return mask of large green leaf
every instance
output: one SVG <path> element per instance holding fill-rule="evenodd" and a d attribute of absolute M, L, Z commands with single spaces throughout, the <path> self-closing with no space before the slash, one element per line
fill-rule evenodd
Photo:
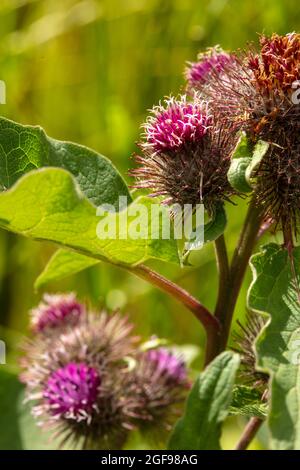
<path fill-rule="evenodd" d="M 267 313 L 271 316 L 270 320 L 257 341 L 256 348 L 258 356 L 258 365 L 263 369 L 269 372 L 271 376 L 271 394 L 270 413 L 268 421 L 271 437 L 271 445 L 273 449 L 295 449 L 300 450 L 300 334 L 300 304 L 290 259 L 286 250 L 276 244 L 271 244 L 264 247 L 262 252 L 253 256 L 251 262 L 254 278 L 249 297 L 249 304 L 251 308 L 261 312 Z M 293 251 L 294 262 L 297 278 L 300 274 L 300 246 Z"/>
<path fill-rule="evenodd" d="M 227 351 L 218 356 L 197 379 L 192 389 L 188 398 L 184 415 L 178 422 L 175 427 L 170 439 L 169 448 L 173 450 L 220 450 L 220 445 L 221 425 L 228 414 L 235 377 L 239 364 L 239 356 L 231 352 Z"/>
<path fill-rule="evenodd" d="M 48 433 L 41 432 L 30 412 L 30 406 L 24 403 L 24 388 L 14 373 L 7 371 L 5 366 L 0 366 L 0 427 L 1 431 L 0 436 L 0 450 L 33 450 L 54 449 L 58 447 L 54 442 L 50 442 Z"/>
<path fill-rule="evenodd" d="M 98 263 L 98 261 L 81 254 L 68 251 L 64 249 L 59 249 L 51 258 L 48 263 L 35 282 L 35 288 L 38 289 L 45 287 L 50 282 L 59 280 L 79 272 L 92 266 Z M 218 205 L 213 218 L 203 226 L 204 244 L 212 241 L 219 237 L 224 231 L 226 227 L 227 221 L 225 210 L 223 205 Z M 183 253 L 183 263 L 189 265 L 189 257 L 192 251 L 199 248 L 197 240 L 190 243 L 190 248 Z"/>
<path fill-rule="evenodd" d="M 81 189 L 92 203 L 97 206 L 105 203 L 117 206 L 119 196 L 126 196 L 130 203 L 131 197 L 123 179 L 111 162 L 105 157 L 83 146 L 68 142 L 59 141 L 48 137 L 40 126 L 26 126 L 0 117 L 0 187 L 9 188 L 23 175 L 32 170 L 47 166 L 64 168 L 74 175 Z"/>
<path fill-rule="evenodd" d="M 70 251 L 63 249 L 58 249 L 51 258 L 44 269 L 38 277 L 35 282 L 35 288 L 38 289 L 42 288 L 50 282 L 57 281 L 65 278 L 71 275 L 71 274 L 75 274 L 88 268 L 98 264 L 99 262 L 98 260 L 87 256 L 80 253 Z"/>
<path fill-rule="evenodd" d="M 87 198 L 83 195 L 71 174 L 64 170 L 52 168 L 45 168 L 30 173 L 24 176 L 9 190 L 0 194 L 0 227 L 37 240 L 48 240 L 88 256 L 101 260 L 109 261 L 116 264 L 135 265 L 152 258 L 179 263 L 177 245 L 175 239 L 162 239 L 160 218 L 155 224 L 155 218 L 151 219 L 151 208 L 154 203 L 153 199 L 144 197 L 138 198 L 126 209 L 116 214 L 111 212 L 105 220 L 118 224 L 116 239 L 105 239 L 103 232 L 99 228 L 100 217 L 96 215 L 96 209 Z M 140 237 L 136 239 L 130 237 L 125 223 L 127 219 L 129 228 L 134 224 L 140 228 Z M 146 213 L 135 216 L 127 214 L 128 209 L 132 214 L 135 208 L 139 212 L 142 207 Z M 152 237 L 150 231 L 151 227 L 158 239 Z M 160 208 L 161 212 L 168 209 Z"/>
<path fill-rule="evenodd" d="M 9 188 L 22 176 L 29 171 L 43 167 L 59 167 L 67 170 L 73 174 L 81 189 L 93 205 L 98 206 L 104 204 L 110 204 L 118 208 L 119 196 L 125 196 L 130 204 L 132 199 L 124 180 L 117 170 L 107 158 L 84 146 L 68 142 L 56 140 L 47 136 L 42 128 L 38 126 L 23 125 L 4 118 L 0 116 L 0 191 Z M 46 277 L 49 276 L 49 281 L 62 278 L 86 268 L 97 262 L 81 255 L 61 250 L 52 259 L 46 271 L 37 282 L 46 283 Z"/>

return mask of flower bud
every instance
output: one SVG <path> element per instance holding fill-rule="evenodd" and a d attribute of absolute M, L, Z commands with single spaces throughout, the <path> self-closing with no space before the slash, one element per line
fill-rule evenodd
<path fill-rule="evenodd" d="M 253 386 L 263 393 L 266 389 L 268 385 L 269 377 L 266 373 L 258 371 L 256 367 L 256 357 L 254 348 L 254 344 L 265 324 L 265 322 L 262 316 L 253 312 L 247 314 L 245 326 L 238 321 L 239 331 L 234 332 L 233 338 L 234 340 L 234 345 L 233 349 L 240 354 L 241 360 L 241 365 L 239 373 L 239 377 L 242 383 L 249 386 Z"/>
<path fill-rule="evenodd" d="M 134 345 L 137 339 L 130 335 L 132 327 L 127 320 L 118 314 L 108 315 L 104 311 L 100 314 L 84 314 L 79 323 L 71 328 L 57 330 L 57 334 L 53 336 L 52 331 L 44 330 L 43 336 L 37 335 L 26 346 L 25 355 L 22 359 L 22 372 L 21 379 L 25 383 L 27 399 L 34 402 L 32 411 L 41 426 L 52 429 L 59 438 L 62 444 L 66 442 L 76 447 L 94 449 L 119 449 L 127 439 L 128 432 L 133 426 L 132 421 L 139 409 L 139 399 L 135 392 L 136 387 L 129 372 L 125 358 L 134 355 Z"/>
<path fill-rule="evenodd" d="M 183 405 L 186 398 L 189 387 L 189 383 L 187 377 L 187 372 L 185 364 L 178 356 L 164 348 L 160 348 L 142 353 L 138 359 L 138 364 L 135 372 L 136 376 L 136 384 L 141 402 L 140 413 L 138 424 L 142 432 L 152 436 L 153 440 L 159 442 L 165 438 L 165 433 L 169 431 L 178 419 L 183 410 Z"/>
<path fill-rule="evenodd" d="M 84 306 L 76 300 L 76 296 L 72 293 L 68 294 L 57 294 L 55 295 L 45 294 L 41 303 L 36 308 L 31 311 L 31 324 L 32 330 L 36 333 L 42 333 L 69 325 L 73 326 L 77 324 L 84 313 Z"/>
<path fill-rule="evenodd" d="M 210 81 L 218 78 L 220 74 L 224 73 L 226 67 L 234 63 L 234 57 L 223 51 L 219 46 L 215 46 L 214 48 L 209 48 L 203 53 L 198 53 L 197 62 L 193 62 L 189 63 L 185 71 L 185 77 L 187 81 L 187 89 L 189 93 L 193 94 L 193 92 L 198 91 L 202 92 L 205 86 L 209 84 Z"/>
<path fill-rule="evenodd" d="M 260 49 L 258 53 L 248 52 L 243 53 L 236 61 L 236 67 L 231 68 L 225 65 L 225 75 L 216 83 L 212 80 L 206 91 L 213 108 L 213 113 L 218 122 L 233 123 L 233 132 L 245 131 L 251 143 L 255 144 L 259 139 L 269 143 L 269 149 L 254 170 L 251 176 L 253 181 L 255 202 L 262 208 L 265 218 L 272 219 L 277 227 L 283 230 L 286 247 L 293 246 L 293 236 L 297 234 L 297 229 L 300 213 L 300 109 L 299 102 L 294 103 L 292 98 L 299 79 L 300 67 L 300 34 L 292 33 L 284 36 L 274 34 L 269 38 L 264 36 L 260 37 Z"/>

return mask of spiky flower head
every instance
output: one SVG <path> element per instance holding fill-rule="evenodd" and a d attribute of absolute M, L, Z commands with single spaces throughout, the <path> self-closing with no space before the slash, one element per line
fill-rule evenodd
<path fill-rule="evenodd" d="M 132 426 L 131 421 L 136 415 L 139 405 L 139 399 L 135 392 L 136 387 L 128 370 L 128 365 L 125 359 L 133 354 L 136 338 L 130 335 L 132 327 L 125 318 L 116 313 L 110 316 L 103 312 L 99 315 L 85 314 L 77 325 L 58 331 L 56 335 L 37 335 L 26 347 L 26 354 L 22 361 L 23 370 L 21 379 L 26 385 L 28 400 L 34 401 L 33 414 L 38 418 L 40 425 L 52 428 L 63 443 L 68 439 L 72 445 L 88 448 L 118 449 L 123 445 Z"/>
<path fill-rule="evenodd" d="M 241 355 L 241 365 L 239 375 L 240 380 L 246 385 L 251 385 L 263 393 L 267 389 L 269 378 L 268 374 L 258 371 L 256 367 L 256 357 L 254 348 L 254 344 L 265 324 L 265 322 L 262 316 L 253 312 L 248 312 L 244 326 L 239 320 L 238 322 L 239 330 L 234 333 L 234 345 L 233 349 Z"/>
<path fill-rule="evenodd" d="M 64 322 L 62 327 L 58 325 L 54 328 L 44 328 L 41 334 L 36 334 L 24 344 L 24 355 L 21 360 L 22 372 L 20 378 L 25 385 L 27 400 L 33 403 L 32 411 L 41 426 L 51 429 L 62 446 L 67 442 L 77 448 L 98 449 L 120 449 L 126 441 L 129 432 L 137 427 L 154 432 L 156 426 L 165 431 L 170 430 L 182 408 L 189 387 L 186 365 L 176 354 L 164 348 L 153 349 L 145 351 L 138 343 L 138 338 L 132 335 L 132 327 L 125 318 L 118 313 L 110 315 L 104 312 L 97 315 L 83 310 L 76 323 Z M 166 436 L 159 432 L 160 438 Z"/>
<path fill-rule="evenodd" d="M 293 84 L 299 80 L 300 59 L 300 34 L 292 33 L 285 36 L 273 35 L 269 38 L 262 36 L 260 40 L 260 49 L 259 53 L 248 52 L 240 55 L 235 68 L 225 67 L 225 78 L 221 78 L 218 83 L 211 82 L 208 92 L 214 111 L 214 116 L 221 122 L 233 122 L 233 131 L 237 132 L 241 130 L 246 131 L 251 142 L 255 143 L 259 140 L 264 140 L 270 144 L 269 149 L 255 170 L 253 176 L 256 183 L 254 189 L 254 197 L 257 204 L 262 207 L 266 218 L 274 219 L 275 225 L 282 227 L 286 243 L 292 244 L 292 233 L 297 234 L 297 225 L 300 214 L 300 106 L 291 99 L 294 91 Z"/>
<path fill-rule="evenodd" d="M 269 94 L 282 92 L 290 94 L 292 90 L 292 86 L 295 81 L 299 80 L 300 76 L 300 34 L 295 33 L 291 33 L 284 36 L 273 34 L 270 38 L 263 35 L 260 39 L 261 50 L 259 54 L 250 54 L 249 61 L 249 66 L 253 71 L 255 78 L 255 85 L 265 94 Z"/>
<path fill-rule="evenodd" d="M 210 117 L 208 115 L 207 110 L 201 102 L 189 102 L 184 94 L 179 100 L 172 98 L 165 100 L 165 107 L 161 105 L 154 107 L 150 116 L 144 125 L 145 133 L 145 142 L 142 143 L 142 148 L 146 149 L 150 148 L 152 152 L 157 153 L 165 151 L 171 151 L 180 148 L 184 145 L 192 144 L 201 142 L 211 123 Z"/>
<path fill-rule="evenodd" d="M 67 325 L 76 325 L 84 313 L 84 306 L 77 301 L 75 294 L 71 293 L 67 294 L 54 294 L 56 295 L 45 294 L 41 303 L 31 311 L 31 328 L 36 333 L 41 333 L 63 327 Z"/>
<path fill-rule="evenodd" d="M 185 363 L 181 359 L 166 348 L 160 348 L 156 349 L 152 349 L 145 353 L 144 357 L 145 361 L 151 368 L 154 367 L 157 374 L 161 376 L 163 375 L 167 381 L 178 384 L 184 383 L 187 378 L 187 372 Z"/>
<path fill-rule="evenodd" d="M 183 404 L 189 388 L 186 365 L 183 360 L 174 353 L 164 348 L 152 350 L 140 354 L 135 372 L 135 380 L 141 404 L 141 412 L 138 421 L 141 430 L 147 433 L 150 432 L 157 442 L 164 437 L 164 433 L 170 430 L 182 411 Z"/>
<path fill-rule="evenodd" d="M 187 81 L 187 89 L 189 93 L 193 93 L 195 91 L 203 91 L 205 85 L 207 85 L 210 80 L 224 72 L 226 66 L 234 63 L 234 57 L 222 50 L 219 46 L 214 46 L 216 47 L 209 48 L 204 52 L 198 53 L 197 62 L 190 62 L 185 70 L 185 77 Z"/>
<path fill-rule="evenodd" d="M 101 381 L 97 369 L 89 366 L 83 363 L 68 363 L 68 364 L 52 372 L 47 381 L 44 389 L 43 398 L 48 405 L 51 414 L 59 418 L 74 419 L 78 421 L 85 420 L 91 416 L 91 412 L 97 401 L 98 390 Z"/>
<path fill-rule="evenodd" d="M 140 166 L 130 173 L 136 177 L 136 187 L 152 189 L 152 196 L 161 196 L 165 204 L 178 204 L 182 207 L 186 204 L 196 205 L 202 202 L 208 211 L 212 211 L 216 202 L 228 200 L 233 192 L 227 180 L 227 173 L 230 162 L 230 154 L 234 147 L 235 141 L 228 129 L 222 128 L 215 129 L 206 103 L 200 101 L 196 95 L 190 102 L 185 94 L 178 99 L 172 98 L 166 99 L 164 103 L 154 107 L 144 126 L 144 139 L 139 145 L 143 153 L 135 159 Z"/>

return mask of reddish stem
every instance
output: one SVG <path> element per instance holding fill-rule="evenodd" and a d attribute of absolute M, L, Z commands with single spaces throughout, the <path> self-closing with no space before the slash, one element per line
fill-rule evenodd
<path fill-rule="evenodd" d="M 220 334 L 220 324 L 217 318 L 212 315 L 209 310 L 188 292 L 176 284 L 160 275 L 160 274 L 143 265 L 135 267 L 125 268 L 129 271 L 159 288 L 161 290 L 167 293 L 184 305 L 190 310 L 201 323 L 205 330 L 207 338 L 206 355 L 205 363 L 207 364 L 215 355 L 215 350 L 216 338 L 218 338 Z"/>
<path fill-rule="evenodd" d="M 247 424 L 241 437 L 235 449 L 236 450 L 246 450 L 260 428 L 263 422 L 264 421 L 257 417 L 252 417 Z"/>

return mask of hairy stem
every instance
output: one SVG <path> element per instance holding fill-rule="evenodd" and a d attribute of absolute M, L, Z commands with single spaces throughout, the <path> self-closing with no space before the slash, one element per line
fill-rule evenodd
<path fill-rule="evenodd" d="M 260 428 L 263 422 L 264 421 L 257 417 L 252 417 L 247 424 L 239 441 L 236 446 L 235 450 L 246 450 Z"/>
<path fill-rule="evenodd" d="M 230 274 L 228 256 L 225 241 L 224 235 L 221 235 L 215 242 L 215 250 L 219 275 L 218 297 L 215 309 L 215 316 L 219 319 L 221 324 L 223 324 L 225 313 L 226 315 L 226 299 L 228 291 L 229 286 Z"/>
<path fill-rule="evenodd" d="M 195 316 L 201 323 L 205 329 L 207 336 L 208 349 L 211 343 L 212 339 L 220 330 L 220 322 L 210 313 L 208 309 L 189 293 L 185 290 L 176 284 L 160 275 L 160 274 L 143 265 L 127 268 L 132 273 L 154 285 L 174 298 L 186 306 Z"/>
<path fill-rule="evenodd" d="M 236 248 L 232 260 L 230 268 L 229 282 L 225 304 L 226 311 L 221 315 L 219 316 L 222 326 L 222 334 L 220 344 L 219 352 L 223 351 L 226 347 L 230 331 L 234 311 L 242 283 L 247 269 L 248 263 L 255 245 L 260 228 L 262 219 L 262 210 L 252 201 L 249 207 L 243 228 Z"/>
<path fill-rule="evenodd" d="M 224 235 L 222 235 L 217 239 L 215 241 L 215 249 L 218 271 L 219 275 L 218 296 L 214 314 L 214 316 L 219 322 L 222 328 L 223 317 L 226 312 L 226 301 L 229 285 L 229 273 L 230 275 L 228 256 Z M 205 359 L 205 366 L 207 365 L 219 354 L 222 335 L 222 330 L 212 331 L 210 336 L 207 341 Z"/>

